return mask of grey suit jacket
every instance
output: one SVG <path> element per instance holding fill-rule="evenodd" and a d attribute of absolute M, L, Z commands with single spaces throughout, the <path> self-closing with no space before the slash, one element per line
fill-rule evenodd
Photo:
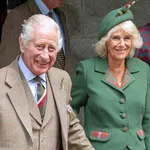
<path fill-rule="evenodd" d="M 54 131 L 53 131 L 54 125 L 52 125 L 50 120 L 54 118 L 50 115 L 53 108 L 46 110 L 45 116 L 42 126 L 38 114 L 36 110 L 37 109 L 34 103 L 34 99 L 27 99 L 27 94 L 24 88 L 23 80 L 22 80 L 17 62 L 17 59 L 8 66 L 4 68 L 0 69 L 0 95 L 1 99 L 0 106 L 0 150 L 23 150 L 32 149 L 36 150 L 40 148 L 33 149 L 33 140 L 34 142 L 33 135 L 35 134 L 32 126 L 33 122 L 31 116 L 36 120 L 36 125 L 35 123 L 36 128 L 40 128 L 44 131 L 45 137 L 53 136 L 53 140 L 50 139 L 46 141 L 50 141 L 56 142 L 57 138 Z M 79 124 L 79 120 L 75 118 L 75 114 L 71 111 L 71 113 L 66 106 L 69 105 L 70 97 L 71 80 L 69 76 L 66 72 L 56 68 L 51 67 L 47 74 L 52 91 L 52 93 L 49 93 L 50 97 L 54 99 L 54 103 L 55 103 L 59 118 L 61 134 L 62 144 L 63 150 L 93 150 L 91 145 L 85 136 L 83 129 Z M 50 143 L 48 142 L 45 145 L 45 150 L 49 150 L 47 146 Z M 51 103 L 47 103 L 48 107 L 50 108 Z M 63 83 L 61 82 L 63 78 Z M 51 130 L 52 132 L 48 132 Z"/>
<path fill-rule="evenodd" d="M 18 39 L 20 35 L 21 29 L 21 25 L 25 19 L 27 19 L 31 16 L 35 14 L 41 14 L 41 13 L 34 0 L 28 0 L 27 2 L 21 5 L 10 11 L 7 17 L 3 26 L 2 33 L 2 37 L 0 47 L 0 68 L 1 68 L 11 63 L 16 57 L 20 52 L 19 43 Z M 65 16 L 62 10 L 58 9 L 55 9 L 56 13 L 60 16 L 60 21 L 64 30 L 65 36 L 66 53 L 66 57 L 65 68 L 62 68 L 62 65 L 60 60 L 58 57 L 54 66 L 61 69 L 64 69 L 70 74 L 72 71 L 73 73 L 72 68 L 70 61 L 70 55 L 69 42 L 69 38 L 67 29 L 66 20 Z"/>

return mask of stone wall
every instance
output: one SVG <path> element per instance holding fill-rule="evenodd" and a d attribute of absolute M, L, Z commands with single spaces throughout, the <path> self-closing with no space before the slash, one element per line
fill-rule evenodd
<path fill-rule="evenodd" d="M 93 46 L 97 41 L 97 35 L 100 23 L 102 18 L 109 12 L 114 9 L 119 8 L 129 2 L 129 0 L 66 0 L 64 7 L 64 10 L 67 18 L 68 30 L 69 28 L 70 42 L 71 47 L 70 49 L 72 53 L 74 60 L 73 58 L 72 63 L 74 70 L 75 70 L 77 66 L 80 60 L 94 56 L 94 46 Z M 142 26 L 150 22 L 150 0 L 138 0 L 131 9 L 133 11 L 135 23 L 138 27 Z M 74 72 L 73 74 L 75 74 L 75 71 Z"/>

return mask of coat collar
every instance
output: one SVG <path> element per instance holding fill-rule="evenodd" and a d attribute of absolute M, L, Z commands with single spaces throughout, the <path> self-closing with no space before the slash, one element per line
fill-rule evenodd
<path fill-rule="evenodd" d="M 41 14 L 41 13 L 38 7 L 35 2 L 35 0 L 28 0 L 29 10 L 34 14 Z"/>
<path fill-rule="evenodd" d="M 126 65 L 127 69 L 124 76 L 123 82 L 123 86 L 124 87 L 120 88 L 119 87 L 115 80 L 116 80 L 113 75 L 112 75 L 110 71 L 109 73 L 107 59 L 102 59 L 98 57 L 97 56 L 95 63 L 95 71 L 100 73 L 104 74 L 104 77 L 100 80 L 112 87 L 120 91 L 120 92 L 124 92 L 122 91 L 136 80 L 135 79 L 132 74 L 137 73 L 140 71 L 139 66 L 138 68 L 138 64 L 136 60 L 138 58 L 127 58 L 126 61 Z"/>
<path fill-rule="evenodd" d="M 97 57 L 95 63 L 95 71 L 97 72 L 106 73 L 106 72 L 108 68 L 108 66 L 107 59 L 104 59 Z M 138 58 L 126 58 L 126 65 L 128 69 L 131 74 L 134 73 L 141 71 L 140 70 L 140 69 L 137 62 L 134 60 Z"/>
<path fill-rule="evenodd" d="M 66 149 L 67 145 L 64 144 L 66 143 L 67 143 L 68 136 L 67 132 L 68 134 L 68 124 L 67 115 L 63 115 L 67 113 L 67 107 L 66 109 L 67 101 L 67 97 L 66 92 L 64 86 L 66 85 L 62 85 L 62 79 L 65 79 L 61 76 L 59 76 L 59 74 L 54 70 L 56 69 L 52 67 L 48 72 L 48 77 L 51 83 L 51 88 L 53 93 L 54 99 L 56 103 L 57 109 L 58 107 L 58 111 L 60 118 L 61 128 L 62 134 L 62 138 L 64 145 L 63 143 L 63 149 Z"/>
<path fill-rule="evenodd" d="M 12 87 L 17 84 L 21 84 L 22 83 L 21 78 L 19 74 L 19 73 L 18 58 L 18 57 L 8 66 L 6 78 L 6 83 L 11 87 Z"/>

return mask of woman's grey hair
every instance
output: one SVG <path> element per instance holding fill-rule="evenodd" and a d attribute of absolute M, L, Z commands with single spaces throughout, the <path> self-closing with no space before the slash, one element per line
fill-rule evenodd
<path fill-rule="evenodd" d="M 126 21 L 118 25 L 113 28 L 102 38 L 97 42 L 95 46 L 95 50 L 98 56 L 101 57 L 105 57 L 103 58 L 107 57 L 107 50 L 106 43 L 110 38 L 112 34 L 113 33 L 121 29 L 123 29 L 123 30 L 131 35 L 132 42 L 132 46 L 130 51 L 128 55 L 128 57 L 133 57 L 135 53 L 135 49 L 137 48 L 137 49 L 141 47 L 143 43 L 142 38 L 140 35 L 140 34 L 137 28 L 132 21 L 128 20 L 130 21 Z"/>
<path fill-rule="evenodd" d="M 60 32 L 60 28 L 59 27 L 55 21 L 49 17 L 41 14 L 38 14 L 31 16 L 28 20 L 24 20 L 24 24 L 23 22 L 22 27 L 21 36 L 25 46 L 27 47 L 29 40 L 31 40 L 33 37 L 33 32 L 36 26 L 38 29 L 38 27 L 42 27 L 46 29 L 48 31 L 52 28 L 56 28 L 56 29 L 58 33 L 58 52 L 62 47 L 62 37 Z"/>

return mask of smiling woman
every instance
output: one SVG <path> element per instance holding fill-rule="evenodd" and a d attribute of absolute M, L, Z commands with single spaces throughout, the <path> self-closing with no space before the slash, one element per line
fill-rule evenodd
<path fill-rule="evenodd" d="M 103 150 L 101 149 L 110 150 L 149 150 L 150 144 L 150 80 L 150 73 L 149 66 L 145 63 L 134 57 L 135 48 L 140 48 L 143 43 L 137 28 L 133 22 L 133 15 L 129 8 L 132 5 L 133 1 L 123 7 L 112 11 L 105 16 L 101 22 L 98 37 L 98 41 L 96 44 L 96 48 L 97 57 L 82 61 L 77 69 L 75 79 L 74 77 L 71 93 L 72 99 L 71 104 L 76 114 L 78 114 L 81 107 L 84 106 L 85 130 L 87 136 L 96 150 Z"/>
<path fill-rule="evenodd" d="M 133 57 L 135 52 L 135 48 L 137 48 L 141 47 L 143 43 L 140 35 L 139 32 L 134 24 L 131 20 L 128 20 L 121 22 L 110 29 L 106 34 L 106 35 L 99 40 L 96 45 L 96 51 L 99 57 L 106 58 L 107 58 L 108 64 L 108 70 L 113 77 L 114 83 L 116 86 L 121 88 L 125 83 L 123 82 L 125 73 L 129 69 L 126 69 L 126 58 L 131 57 Z"/>

